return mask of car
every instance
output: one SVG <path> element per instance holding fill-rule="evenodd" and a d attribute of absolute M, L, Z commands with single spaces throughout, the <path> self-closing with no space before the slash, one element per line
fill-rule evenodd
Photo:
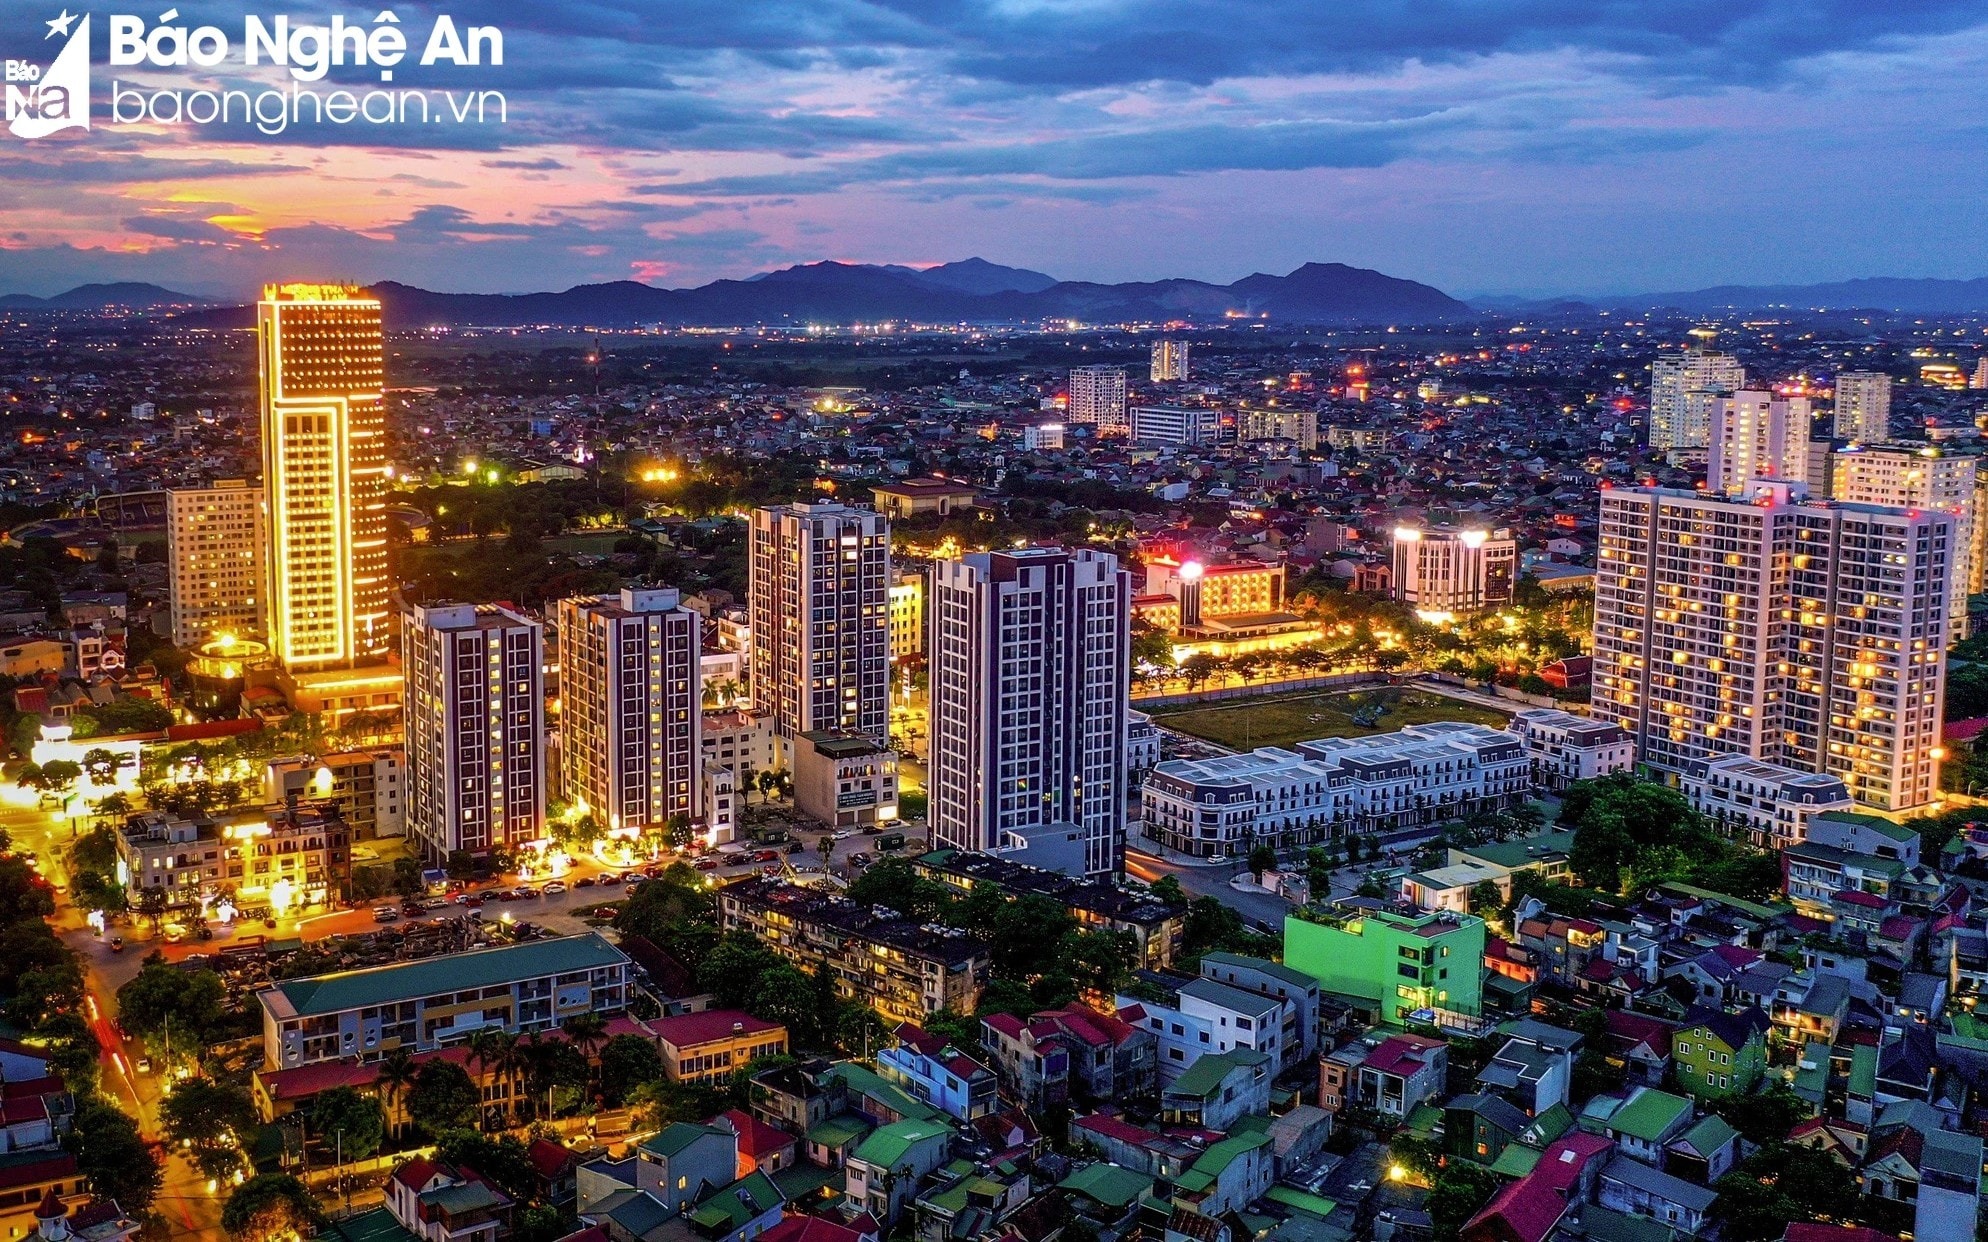
<path fill-rule="evenodd" d="M 772 849 L 761 849 L 751 854 L 750 861 L 757 863 L 764 863 L 777 862 L 780 857 L 779 851 Z"/>
<path fill-rule="evenodd" d="M 545 896 L 554 896 L 563 894 L 568 891 L 567 886 L 563 881 L 555 880 L 546 884 L 542 891 Z"/>
<path fill-rule="evenodd" d="M 659 877 L 663 872 L 664 868 L 660 864 L 648 866 L 642 869 L 642 876 L 647 879 L 654 879 Z"/>
<path fill-rule="evenodd" d="M 644 882 L 640 877 L 629 882 L 625 885 L 623 890 L 625 895 L 632 897 L 638 890 Z"/>
<path fill-rule="evenodd" d="M 446 909 L 450 903 L 446 898 L 435 897 L 423 900 L 420 904 L 422 909 L 431 911 Z"/>
<path fill-rule="evenodd" d="M 540 895 L 538 890 L 529 886 L 521 885 L 513 891 L 513 895 L 519 899 L 535 899 Z"/>
<path fill-rule="evenodd" d="M 830 834 L 833 840 L 838 841 L 847 839 L 857 834 L 856 830 L 850 829 L 839 829 Z"/>
<path fill-rule="evenodd" d="M 720 865 L 719 859 L 713 855 L 699 858 L 694 865 L 695 869 L 699 871 L 709 871 L 716 870 Z"/>
<path fill-rule="evenodd" d="M 790 843 L 785 850 L 788 855 L 800 854 L 805 851 L 806 847 L 803 842 L 797 840 Z"/>
<path fill-rule="evenodd" d="M 581 877 L 574 882 L 573 887 L 576 889 L 590 888 L 595 886 L 596 880 L 592 877 Z"/>
<path fill-rule="evenodd" d="M 422 917 L 425 912 L 422 905 L 417 902 L 410 901 L 403 904 L 400 909 L 401 914 L 405 917 L 413 919 Z"/>
<path fill-rule="evenodd" d="M 520 893 L 507 889 L 498 889 L 490 895 L 496 900 L 503 903 L 513 902 L 519 899 Z"/>
<path fill-rule="evenodd" d="M 135 1060 L 134 1065 L 135 1070 L 141 1074 L 150 1074 L 152 1071 L 152 1062 L 148 1056 L 141 1056 Z"/>
<path fill-rule="evenodd" d="M 769 877 L 776 877 L 782 874 L 783 868 L 777 864 L 769 864 L 761 868 L 762 874 Z"/>
<path fill-rule="evenodd" d="M 398 921 L 400 917 L 399 911 L 392 907 L 382 906 L 373 909 L 372 916 L 377 923 L 385 924 Z"/>
<path fill-rule="evenodd" d="M 122 937 L 112 937 L 109 943 L 110 950 L 114 953 L 122 953 L 124 946 L 124 941 Z"/>
<path fill-rule="evenodd" d="M 850 855 L 847 860 L 850 865 L 857 867 L 867 867 L 871 861 L 870 857 L 866 852 L 858 851 Z"/>

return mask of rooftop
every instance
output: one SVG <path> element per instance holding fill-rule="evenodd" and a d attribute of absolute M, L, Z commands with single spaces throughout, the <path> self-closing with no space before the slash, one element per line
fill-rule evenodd
<path fill-rule="evenodd" d="M 591 932 L 574 936 L 487 948 L 422 960 L 283 981 L 258 995 L 265 1008 L 284 1018 L 327 1014 L 435 995 L 510 984 L 531 979 L 626 965 L 629 959 L 599 935 Z"/>

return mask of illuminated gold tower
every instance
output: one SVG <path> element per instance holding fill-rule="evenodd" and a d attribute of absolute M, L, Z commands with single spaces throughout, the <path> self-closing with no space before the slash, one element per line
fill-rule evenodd
<path fill-rule="evenodd" d="M 265 286 L 258 308 L 261 425 L 269 539 L 267 607 L 269 648 L 285 672 L 297 674 L 374 665 L 384 660 L 391 644 L 385 518 L 386 451 L 382 403 L 383 347 L 380 302 L 358 288 L 339 285 L 288 284 Z"/>

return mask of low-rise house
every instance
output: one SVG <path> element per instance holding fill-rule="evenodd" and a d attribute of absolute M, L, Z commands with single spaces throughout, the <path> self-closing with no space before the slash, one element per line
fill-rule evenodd
<path fill-rule="evenodd" d="M 685 1211 L 683 1218 L 690 1236 L 685 1242 L 701 1239 L 705 1242 L 749 1242 L 763 1235 L 782 1219 L 785 1198 L 764 1172 L 754 1172 L 727 1186 L 716 1189 Z"/>
<path fill-rule="evenodd" d="M 958 1159 L 941 1168 L 914 1204 L 914 1235 L 921 1242 L 989 1242 L 1007 1235 L 1009 1222 L 1030 1203 L 1034 1186 L 1029 1170 L 1016 1165 L 979 1165 Z"/>
<path fill-rule="evenodd" d="M 1072 1124 L 1072 1140 L 1094 1148 L 1112 1163 L 1152 1178 L 1174 1178 L 1184 1172 L 1207 1149 L 1202 1133 L 1195 1131 L 1171 1132 L 1152 1127 L 1135 1125 L 1114 1112 L 1100 1112 L 1077 1118 Z"/>
<path fill-rule="evenodd" d="M 1348 1103 L 1373 1109 L 1389 1117 L 1405 1117 L 1417 1107 L 1436 1098 L 1444 1089 L 1448 1066 L 1447 1045 L 1440 1040 L 1405 1034 L 1391 1035 L 1374 1045 L 1356 1041 L 1320 1059 L 1320 1106 L 1333 1113 Z"/>
<path fill-rule="evenodd" d="M 713 1119 L 715 1124 L 730 1128 L 737 1137 L 736 1169 L 738 1177 L 743 1178 L 756 1171 L 772 1174 L 795 1166 L 800 1140 L 794 1135 L 770 1125 L 738 1109 L 728 1109 Z"/>
<path fill-rule="evenodd" d="M 1444 1110 L 1444 1147 L 1450 1155 L 1488 1165 L 1495 1163 L 1509 1145 L 1518 1140 L 1531 1124 L 1531 1117 L 1498 1095 L 1480 1092 L 1451 1098 Z"/>
<path fill-rule="evenodd" d="M 1623 1069 L 1627 1083 L 1656 1086 L 1662 1083 L 1672 1057 L 1674 1027 L 1658 1019 L 1624 1010 L 1608 1010 L 1605 1015 L 1607 1023 L 1607 1059 L 1611 1065 Z"/>
<path fill-rule="evenodd" d="M 1716 1115 L 1706 1115 L 1666 1147 L 1665 1170 L 1699 1185 L 1710 1186 L 1734 1166 L 1739 1157 L 1740 1136 L 1732 1126 Z"/>
<path fill-rule="evenodd" d="M 914 1024 L 904 1023 L 897 1028 L 897 1045 L 880 1050 L 877 1057 L 879 1073 L 917 1098 L 961 1123 L 995 1112 L 998 1105 L 998 1078 L 991 1069 Z"/>
<path fill-rule="evenodd" d="M 1665 1148 L 1689 1128 L 1693 1114 L 1692 1103 L 1687 1099 L 1652 1088 L 1638 1087 L 1602 1122 L 1603 1132 L 1613 1139 L 1622 1152 L 1645 1164 L 1659 1167 L 1663 1164 Z"/>
<path fill-rule="evenodd" d="M 844 1193 L 848 1201 L 887 1226 L 895 1222 L 904 1208 L 916 1199 L 919 1182 L 943 1164 L 949 1155 L 953 1129 L 943 1122 L 905 1120 L 882 1126 L 869 1136 L 846 1158 Z"/>
<path fill-rule="evenodd" d="M 1494 1091 L 1531 1117 L 1568 1102 L 1574 1060 L 1582 1041 L 1579 1035 L 1527 1019 L 1513 1026 L 1505 1042 L 1476 1077 L 1479 1089 Z"/>
<path fill-rule="evenodd" d="M 1687 1182 L 1641 1160 L 1619 1155 L 1602 1169 L 1596 1186 L 1596 1201 L 1605 1207 L 1636 1217 L 1653 1219 L 1687 1237 L 1698 1237 L 1711 1225 L 1711 1208 L 1717 1196 L 1711 1189 Z"/>
<path fill-rule="evenodd" d="M 1517 929 L 1518 943 L 1537 954 L 1542 979 L 1563 987 L 1576 987 L 1579 980 L 1605 943 L 1605 935 L 1601 926 L 1594 921 L 1547 914 L 1522 919 Z"/>
<path fill-rule="evenodd" d="M 1766 1072 L 1768 1019 L 1760 1010 L 1750 1007 L 1735 1012 L 1697 1005 L 1688 1014 L 1672 1042 L 1677 1083 L 1701 1099 L 1751 1091 Z"/>
<path fill-rule="evenodd" d="M 1459 1234 L 1461 1242 L 1547 1242 L 1568 1212 L 1591 1197 L 1600 1170 L 1611 1150 L 1607 1138 L 1575 1130 L 1548 1145 L 1530 1171 L 1503 1186 L 1479 1212 L 1466 1222 Z"/>
<path fill-rule="evenodd" d="M 1238 1119 L 1267 1111 L 1276 1068 L 1268 1055 L 1248 1049 L 1234 1049 L 1229 1052 L 1204 1054 L 1160 1094 L 1162 1117 L 1167 1123 L 1220 1132 L 1227 1131 Z"/>
<path fill-rule="evenodd" d="M 737 1135 L 728 1126 L 676 1122 L 644 1140 L 636 1147 L 635 1188 L 654 1197 L 672 1216 L 716 1189 L 737 1181 Z"/>
<path fill-rule="evenodd" d="M 1039 1012 L 1025 1022 L 1010 1015 L 994 1015 L 982 1020 L 982 1041 L 1002 1082 L 1033 1107 L 1066 1099 L 1075 1092 L 1100 1100 L 1152 1092 L 1157 1076 L 1157 1040 L 1151 1031 L 1074 1002 L 1062 1009 Z"/>
<path fill-rule="evenodd" d="M 1206 1152 L 1175 1181 L 1175 1205 L 1190 1207 L 1207 1218 L 1241 1210 L 1270 1189 L 1275 1177 L 1272 1140 L 1266 1132 L 1232 1134 L 1209 1146 Z"/>
<path fill-rule="evenodd" d="M 437 1159 L 415 1158 L 397 1168 L 387 1182 L 386 1205 L 395 1222 L 424 1242 L 493 1242 L 509 1230 L 512 1201 L 474 1170 L 460 1169 Z"/>
<path fill-rule="evenodd" d="M 1283 1039 L 1286 1066 L 1315 1055 L 1318 1043 L 1320 987 L 1315 978 L 1276 962 L 1217 950 L 1204 954 L 1200 964 L 1202 977 L 1229 986 L 1290 1002 Z"/>
<path fill-rule="evenodd" d="M 1588 780 L 1634 767 L 1634 738 L 1619 725 L 1556 709 L 1533 709 L 1517 713 L 1508 728 L 1522 739 L 1530 763 L 1534 785 L 1548 791 L 1561 791 L 1575 781 Z"/>

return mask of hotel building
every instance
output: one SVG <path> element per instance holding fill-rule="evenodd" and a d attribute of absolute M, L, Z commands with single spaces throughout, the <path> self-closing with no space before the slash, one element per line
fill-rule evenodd
<path fill-rule="evenodd" d="M 167 492 L 167 543 L 173 644 L 184 651 L 196 650 L 217 636 L 251 637 L 263 631 L 264 491 L 241 480 L 220 480 L 206 488 L 176 489 Z"/>
<path fill-rule="evenodd" d="M 1799 484 L 1759 482 L 1740 498 L 1662 489 L 1606 489 L 1602 492 L 1596 599 L 1593 715 L 1628 729 L 1644 764 L 1680 776 L 1693 761 L 1740 754 L 1802 771 L 1839 776 L 1857 803 L 1885 811 L 1923 806 L 1936 796 L 1951 571 L 1960 556 L 1951 515 L 1808 498 Z"/>
<path fill-rule="evenodd" d="M 1394 597 L 1424 614 L 1450 614 L 1475 612 L 1509 603 L 1513 596 L 1517 562 L 1517 544 L 1508 531 L 1404 526 L 1394 530 L 1392 588 Z"/>
<path fill-rule="evenodd" d="M 542 625 L 503 607 L 444 604 L 412 608 L 405 622 L 406 748 L 411 779 L 407 813 L 408 829 L 431 862 L 441 861 L 457 850 L 481 855 L 496 847 L 514 848 L 540 838 L 546 803 Z"/>
<path fill-rule="evenodd" d="M 1085 871 L 1094 874 L 1115 871 L 1124 825 L 1126 778 L 1123 765 L 1130 670 L 1130 576 L 1112 555 L 1085 549 L 1036 548 L 1009 552 L 977 553 L 935 565 L 932 584 L 931 751 L 928 784 L 930 825 L 938 843 L 974 852 L 1000 846 L 1008 829 L 1055 823 L 1077 824 L 1085 836 Z"/>
<path fill-rule="evenodd" d="M 582 802 L 616 834 L 636 836 L 645 828 L 661 828 L 678 813 L 696 821 L 705 819 L 700 779 L 702 718 L 698 671 L 703 617 L 682 606 L 676 589 L 624 589 L 619 594 L 559 600 L 555 614 L 559 644 L 561 772 L 566 799 L 577 804 Z"/>
<path fill-rule="evenodd" d="M 384 660 L 391 644 L 385 510 L 386 447 L 382 408 L 383 354 L 380 303 L 356 288 L 337 285 L 267 285 L 257 309 L 264 488 L 267 496 L 267 635 L 271 654 L 290 673 L 349 668 Z"/>
<path fill-rule="evenodd" d="M 888 595 L 891 583 L 889 522 L 879 514 L 842 505 L 805 503 L 763 507 L 753 513 L 750 536 L 751 681 L 756 709 L 771 715 L 784 752 L 790 755 L 794 737 L 809 732 L 858 733 L 880 744 L 887 740 L 890 644 Z"/>

